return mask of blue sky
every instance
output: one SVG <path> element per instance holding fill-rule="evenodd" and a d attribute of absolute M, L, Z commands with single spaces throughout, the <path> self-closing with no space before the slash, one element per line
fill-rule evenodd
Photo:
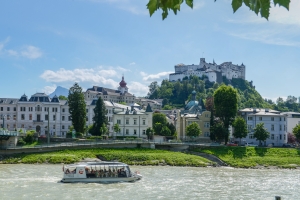
<path fill-rule="evenodd" d="M 168 74 L 174 71 L 174 65 L 179 63 L 190 64 L 198 64 L 201 57 L 205 57 L 206 61 L 211 63 L 214 59 L 217 64 L 228 61 L 238 64 L 244 63 L 246 67 L 246 80 L 253 80 L 256 87 L 263 97 L 274 99 L 280 96 L 285 97 L 289 95 L 300 96 L 298 88 L 300 69 L 300 13 L 300 2 L 292 0 L 289 12 L 283 7 L 272 8 L 269 21 L 257 16 L 244 6 L 233 15 L 230 0 L 195 0 L 195 6 L 193 10 L 184 5 L 177 15 L 170 13 L 167 19 L 162 21 L 160 12 L 155 13 L 150 19 L 146 6 L 148 0 L 77 0 L 45 1 L 30 0 L 22 1 L 13 0 L 1 2 L 0 10 L 0 96 L 18 98 L 24 93 L 29 96 L 37 92 L 51 93 L 58 86 L 69 88 L 77 81 L 85 89 L 94 85 L 112 88 L 117 88 L 123 73 L 130 92 L 138 96 L 145 96 L 148 91 L 148 85 L 153 81 L 161 82 L 163 78 L 168 78 Z"/>

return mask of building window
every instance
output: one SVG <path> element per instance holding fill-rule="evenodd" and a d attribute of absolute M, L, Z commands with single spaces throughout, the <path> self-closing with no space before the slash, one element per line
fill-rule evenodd
<path fill-rule="evenodd" d="M 282 125 L 279 125 L 279 129 L 281 132 L 282 128 Z"/>
<path fill-rule="evenodd" d="M 282 135 L 280 134 L 279 136 L 279 140 L 282 140 Z"/>
<path fill-rule="evenodd" d="M 271 121 L 274 121 L 274 117 L 271 117 Z"/>
<path fill-rule="evenodd" d="M 281 122 L 281 117 L 279 118 L 280 120 Z"/>
<path fill-rule="evenodd" d="M 25 114 L 21 114 L 21 120 L 25 120 Z"/>
<path fill-rule="evenodd" d="M 49 118 L 47 114 L 45 115 L 45 119 L 47 122 Z"/>
<path fill-rule="evenodd" d="M 254 119 L 252 117 L 248 117 L 249 122 L 250 121 Z"/>
<path fill-rule="evenodd" d="M 209 137 L 210 136 L 209 132 L 205 132 L 204 135 L 205 137 Z"/>
<path fill-rule="evenodd" d="M 145 135 L 146 134 L 146 130 L 143 130 L 142 134 Z"/>
<path fill-rule="evenodd" d="M 271 131 L 274 131 L 274 125 L 272 123 L 271 127 Z"/>
<path fill-rule="evenodd" d="M 117 122 L 117 124 L 121 124 L 121 120 L 118 119 Z M 128 130 L 127 128 L 126 131 Z"/>
<path fill-rule="evenodd" d="M 69 116 L 68 119 L 68 121 L 71 121 L 71 116 Z"/>
<path fill-rule="evenodd" d="M 249 139 L 253 139 L 254 137 L 254 135 L 253 134 L 249 134 Z"/>
<path fill-rule="evenodd" d="M 286 134 L 282 135 L 284 136 L 284 140 L 286 140 Z"/>
<path fill-rule="evenodd" d="M 7 115 L 7 120 L 10 120 L 10 115 Z"/>
<path fill-rule="evenodd" d="M 143 119 L 143 125 L 146 125 L 145 121 L 147 120 Z"/>
<path fill-rule="evenodd" d="M 65 119 L 65 116 L 62 116 L 62 121 L 66 120 Z"/>
<path fill-rule="evenodd" d="M 129 129 L 126 129 L 126 133 L 128 136 L 129 132 Z"/>
<path fill-rule="evenodd" d="M 210 116 L 207 114 L 205 114 L 205 117 L 208 118 Z"/>
<path fill-rule="evenodd" d="M 136 129 L 134 129 L 134 135 L 138 134 L 137 133 Z"/>
<path fill-rule="evenodd" d="M 65 108 L 64 109 L 63 107 L 62 112 L 65 112 Z"/>
<path fill-rule="evenodd" d="M 13 115 L 13 120 L 16 120 L 16 115 Z"/>
<path fill-rule="evenodd" d="M 56 115 L 53 115 L 53 121 L 57 120 L 56 119 Z"/>
<path fill-rule="evenodd" d="M 10 111 L 10 107 L 7 107 L 7 111 Z"/>
<path fill-rule="evenodd" d="M 55 129 L 55 125 L 53 125 L 53 129 Z"/>
<path fill-rule="evenodd" d="M 271 139 L 274 140 L 274 134 L 271 134 Z"/>
<path fill-rule="evenodd" d="M 134 125 L 138 124 L 136 123 L 137 121 L 135 118 L 134 121 Z"/>
<path fill-rule="evenodd" d="M 210 123 L 209 122 L 205 122 L 204 127 L 209 128 L 210 127 Z"/>
<path fill-rule="evenodd" d="M 1 107 L 1 111 L 3 111 L 3 107 Z"/>
<path fill-rule="evenodd" d="M 262 117 L 259 117 L 259 120 L 262 121 Z"/>
<path fill-rule="evenodd" d="M 16 107 L 14 107 L 13 111 L 16 111 Z"/>
<path fill-rule="evenodd" d="M 29 114 L 29 120 L 32 120 L 32 114 Z"/>
<path fill-rule="evenodd" d="M 286 131 L 286 125 L 284 125 L 284 131 Z"/>
<path fill-rule="evenodd" d="M 86 109 L 86 113 L 88 113 L 88 109 Z"/>
<path fill-rule="evenodd" d="M 126 124 L 129 124 L 129 119 L 126 119 Z"/>
<path fill-rule="evenodd" d="M 88 117 L 86 117 L 86 121 L 88 121 Z"/>
<path fill-rule="evenodd" d="M 65 129 L 65 127 L 66 126 L 62 125 L 62 129 Z"/>

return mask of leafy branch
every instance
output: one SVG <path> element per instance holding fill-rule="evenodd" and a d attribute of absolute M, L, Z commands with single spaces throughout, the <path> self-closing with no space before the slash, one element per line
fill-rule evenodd
<path fill-rule="evenodd" d="M 232 0 L 232 4 L 233 12 L 235 13 L 243 4 L 243 2 L 245 6 L 249 7 L 251 11 L 255 12 L 258 15 L 260 12 L 261 17 L 268 19 L 269 17 L 271 5 L 272 1 L 275 6 L 277 5 L 282 6 L 289 10 L 289 8 L 290 0 Z M 191 8 L 193 8 L 193 0 L 149 0 L 148 5 L 147 3 L 147 8 L 149 11 L 150 16 L 151 16 L 158 10 L 162 10 L 162 17 L 163 21 L 168 16 L 168 12 L 171 10 L 173 11 L 175 15 L 176 15 L 178 11 L 180 11 L 181 6 L 185 1 L 185 4 Z"/>

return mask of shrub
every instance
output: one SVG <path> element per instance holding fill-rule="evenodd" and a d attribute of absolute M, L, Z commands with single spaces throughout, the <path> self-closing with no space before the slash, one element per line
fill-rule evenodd
<path fill-rule="evenodd" d="M 26 145 L 26 143 L 23 139 L 22 137 L 18 139 L 17 145 L 24 146 L 22 145 Z"/>
<path fill-rule="evenodd" d="M 82 138 L 83 137 L 83 133 L 77 132 L 76 131 L 76 135 L 75 133 L 76 138 Z"/>
<path fill-rule="evenodd" d="M 34 142 L 34 131 L 27 131 L 26 135 L 23 140 L 24 140 L 26 144 L 30 144 Z"/>

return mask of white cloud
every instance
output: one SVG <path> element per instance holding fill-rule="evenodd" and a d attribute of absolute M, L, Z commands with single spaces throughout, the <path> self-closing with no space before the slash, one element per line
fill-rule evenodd
<path fill-rule="evenodd" d="M 132 81 L 132 82 L 129 83 L 131 84 L 128 84 L 129 89 L 130 93 L 134 94 L 136 96 L 146 96 L 149 90 L 148 86 L 145 85 L 141 83 Z"/>
<path fill-rule="evenodd" d="M 18 56 L 18 52 L 14 50 L 6 50 L 7 53 L 11 56 Z"/>
<path fill-rule="evenodd" d="M 22 56 L 23 56 L 30 59 L 36 59 L 42 56 L 42 53 L 40 49 L 34 46 L 26 46 L 24 50 L 20 52 Z"/>
<path fill-rule="evenodd" d="M 135 62 L 131 62 L 129 65 L 131 66 L 137 64 Z"/>
<path fill-rule="evenodd" d="M 1 52 L 4 48 L 5 44 L 6 44 L 10 41 L 10 37 L 7 37 L 4 41 L 0 42 L 0 50 Z"/>
<path fill-rule="evenodd" d="M 141 70 L 140 75 L 144 77 L 147 76 L 147 73 L 146 73 L 142 71 Z"/>
<path fill-rule="evenodd" d="M 77 69 L 69 70 L 62 68 L 56 71 L 48 70 L 44 71 L 44 73 L 40 75 L 40 77 L 48 82 L 58 83 L 67 82 L 82 82 L 91 83 L 99 85 L 107 85 L 117 89 L 118 85 L 118 82 L 113 80 L 111 77 L 119 77 L 120 73 L 114 69 L 110 68 L 111 69 L 102 69 L 102 67 L 96 67 L 98 68 L 82 69 Z"/>
<path fill-rule="evenodd" d="M 141 75 L 144 73 L 144 74 L 143 79 L 143 80 L 147 81 L 159 79 L 163 78 L 167 78 L 170 73 L 174 73 L 170 71 L 166 72 L 161 72 L 156 74 L 152 74 L 148 75 L 146 74 L 143 72 L 141 72 L 140 71 Z"/>
<path fill-rule="evenodd" d="M 53 86 L 45 86 L 43 90 L 43 92 L 44 92 L 49 95 L 50 94 L 54 92 L 57 87 L 56 84 L 51 85 Z"/>

